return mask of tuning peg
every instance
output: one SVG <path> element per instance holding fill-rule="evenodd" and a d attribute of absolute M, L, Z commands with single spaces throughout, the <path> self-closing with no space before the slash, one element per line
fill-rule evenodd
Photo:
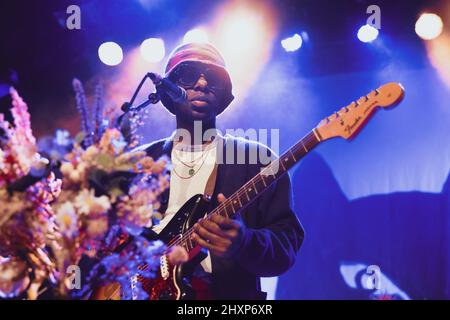
<path fill-rule="evenodd" d="M 363 103 L 368 101 L 370 99 L 366 96 L 363 96 L 359 98 L 357 102 L 359 103 L 357 104 L 361 104 L 358 102 L 362 102 Z"/>
<path fill-rule="evenodd" d="M 343 113 L 347 113 L 349 110 L 347 106 L 345 107 L 344 107 L 339 110 L 339 114 L 341 115 Z"/>

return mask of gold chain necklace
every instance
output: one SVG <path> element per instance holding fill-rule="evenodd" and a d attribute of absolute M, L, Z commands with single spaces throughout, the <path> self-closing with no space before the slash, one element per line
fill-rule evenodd
<path fill-rule="evenodd" d="M 174 166 L 173 169 L 172 169 L 179 178 L 184 179 L 188 179 L 192 177 L 198 173 L 202 167 L 205 162 L 206 158 L 207 157 L 205 157 L 200 166 L 197 170 L 197 172 L 194 168 L 190 168 L 188 172 L 189 176 L 183 176 L 178 173 L 175 168 Z"/>
<path fill-rule="evenodd" d="M 174 153 L 175 156 L 180 163 L 189 168 L 188 174 L 190 175 L 186 176 L 183 176 L 178 173 L 175 168 L 174 166 L 173 169 L 172 169 L 179 178 L 184 179 L 188 179 L 192 177 L 198 173 L 200 171 L 204 164 L 210 151 L 214 149 L 215 148 L 209 148 L 211 149 L 204 150 L 201 156 L 195 160 L 197 161 L 202 158 L 202 161 L 198 169 L 196 170 L 193 168 L 198 164 L 189 165 L 184 162 L 177 156 L 175 152 Z"/>
<path fill-rule="evenodd" d="M 176 153 L 176 152 L 173 153 L 176 159 L 181 163 L 187 167 L 191 168 L 195 167 L 195 166 L 199 160 L 205 158 L 209 150 L 204 150 L 201 155 L 196 159 L 190 161 L 184 162 Z"/>

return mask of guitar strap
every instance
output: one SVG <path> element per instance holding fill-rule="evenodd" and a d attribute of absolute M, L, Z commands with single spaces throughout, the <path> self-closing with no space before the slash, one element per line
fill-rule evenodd
<path fill-rule="evenodd" d="M 216 137 L 218 140 L 216 152 L 216 158 L 214 166 L 210 176 L 209 177 L 207 183 L 205 187 L 204 196 L 208 199 L 212 199 L 212 195 L 213 196 L 216 183 L 217 174 L 218 166 L 218 162 L 219 152 L 223 150 L 220 149 L 223 148 L 223 140 L 218 134 Z"/>
<path fill-rule="evenodd" d="M 213 195 L 215 187 L 217 175 L 217 169 L 218 165 L 216 160 L 212 171 L 210 177 L 209 177 L 205 188 L 204 195 L 207 199 L 211 199 Z"/>

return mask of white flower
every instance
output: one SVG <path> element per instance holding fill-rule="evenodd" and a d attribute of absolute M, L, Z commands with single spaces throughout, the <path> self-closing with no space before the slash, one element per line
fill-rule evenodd
<path fill-rule="evenodd" d="M 62 204 L 57 210 L 56 217 L 55 217 L 59 227 L 62 233 L 67 236 L 70 237 L 77 232 L 78 219 L 74 205 L 68 201 Z"/>
<path fill-rule="evenodd" d="M 97 197 L 94 195 L 94 191 L 92 188 L 91 190 L 83 189 L 75 199 L 75 206 L 77 207 L 80 214 L 90 215 L 94 215 L 104 213 L 110 209 L 111 205 L 109 198 L 106 196 Z"/>

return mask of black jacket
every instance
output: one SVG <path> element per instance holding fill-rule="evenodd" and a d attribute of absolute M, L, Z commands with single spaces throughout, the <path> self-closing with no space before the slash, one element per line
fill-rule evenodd
<path fill-rule="evenodd" d="M 266 295 L 260 290 L 260 277 L 266 277 L 277 276 L 287 271 L 293 264 L 304 237 L 304 232 L 302 227 L 291 207 L 291 190 L 289 174 L 285 174 L 258 197 L 256 201 L 245 208 L 241 214 L 242 219 L 249 231 L 242 246 L 232 258 L 227 259 L 218 257 L 211 254 L 212 272 L 212 283 L 214 298 L 219 299 L 264 299 Z M 234 163 L 225 162 L 218 165 L 216 185 L 211 206 L 211 210 L 217 206 L 217 193 L 223 193 L 227 198 L 259 172 L 262 166 L 258 158 L 258 163 L 249 165 L 249 160 L 243 164 L 237 164 L 236 158 L 239 151 L 245 151 L 246 159 L 250 160 L 248 156 L 250 150 L 258 152 L 262 150 L 272 157 L 270 149 L 258 143 L 226 135 L 224 139 L 222 154 L 225 155 L 225 148 L 232 144 L 234 151 Z M 164 155 L 170 158 L 173 142 L 168 138 L 139 147 L 156 160 Z M 162 208 L 167 207 L 169 191 L 165 191 L 167 196 L 162 199 Z"/>

